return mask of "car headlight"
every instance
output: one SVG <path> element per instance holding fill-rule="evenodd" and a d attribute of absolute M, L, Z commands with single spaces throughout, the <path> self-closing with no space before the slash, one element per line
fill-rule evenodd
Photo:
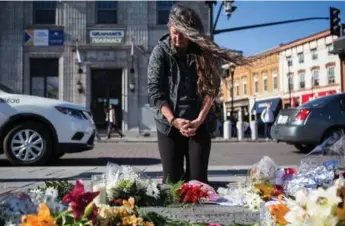
<path fill-rule="evenodd" d="M 83 113 L 82 111 L 75 109 L 69 108 L 58 106 L 54 107 L 60 112 L 64 114 L 69 115 L 78 119 L 87 119 Z"/>

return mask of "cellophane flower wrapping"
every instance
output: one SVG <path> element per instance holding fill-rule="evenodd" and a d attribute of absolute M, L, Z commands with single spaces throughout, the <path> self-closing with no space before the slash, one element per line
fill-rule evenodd
<path fill-rule="evenodd" d="M 289 196 L 294 196 L 298 190 L 302 189 L 313 190 L 320 186 L 329 187 L 332 183 L 335 177 L 336 171 L 339 167 L 343 167 L 344 163 L 345 149 L 345 137 L 343 134 L 339 134 L 335 133 L 321 144 L 316 147 L 307 155 L 302 159 L 299 167 L 299 171 L 290 178 L 284 181 L 284 187 L 285 191 Z"/>
<path fill-rule="evenodd" d="M 12 225 L 10 224 L 18 225 L 20 224 L 21 218 L 23 215 L 30 214 L 36 214 L 38 209 L 36 205 L 31 200 L 30 196 L 23 192 L 16 192 L 14 193 L 7 193 L 0 196 L 0 219 L 4 220 L 7 225 Z"/>
<path fill-rule="evenodd" d="M 121 165 L 121 166 L 111 163 L 107 163 L 106 180 L 106 188 L 108 200 L 112 201 L 111 200 L 120 198 L 129 198 L 127 197 L 118 197 L 122 194 L 130 194 L 132 190 L 136 189 L 135 190 L 137 194 L 131 194 L 139 196 L 141 195 L 145 195 L 154 199 L 158 199 L 160 194 L 157 182 L 151 179 L 142 171 L 134 167 L 126 165 Z"/>
<path fill-rule="evenodd" d="M 253 184 L 264 183 L 270 182 L 275 180 L 276 176 L 276 172 L 278 168 L 277 164 L 269 157 L 268 156 L 264 156 L 260 161 L 255 164 L 254 164 L 249 173 L 249 181 L 253 186 Z"/>

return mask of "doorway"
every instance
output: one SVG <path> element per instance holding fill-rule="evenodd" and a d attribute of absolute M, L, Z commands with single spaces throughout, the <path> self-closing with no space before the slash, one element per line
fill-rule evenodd
<path fill-rule="evenodd" d="M 101 133 L 106 131 L 107 127 L 105 120 L 105 107 L 109 108 L 109 105 L 112 104 L 115 106 L 115 111 L 117 124 L 122 130 L 122 121 L 123 117 L 122 110 L 122 69 L 91 69 L 91 109 L 94 119 L 97 128 Z"/>

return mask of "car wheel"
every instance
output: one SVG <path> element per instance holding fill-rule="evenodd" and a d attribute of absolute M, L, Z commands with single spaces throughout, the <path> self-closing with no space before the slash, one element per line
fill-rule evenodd
<path fill-rule="evenodd" d="M 39 165 L 45 165 L 48 161 L 52 154 L 52 139 L 48 132 L 46 127 L 40 123 L 34 122 L 24 122 L 23 124 L 17 125 L 11 130 L 6 134 L 3 145 L 4 152 L 8 160 L 14 165 L 32 166 Z"/>
<path fill-rule="evenodd" d="M 304 153 L 308 153 L 314 149 L 316 147 L 312 145 L 296 144 L 293 146 L 301 152 Z"/>

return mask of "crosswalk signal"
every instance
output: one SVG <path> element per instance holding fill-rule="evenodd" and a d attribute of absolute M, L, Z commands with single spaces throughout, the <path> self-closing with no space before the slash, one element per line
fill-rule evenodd
<path fill-rule="evenodd" d="M 331 35 L 333 35 L 340 36 L 340 32 L 341 28 L 339 14 L 340 14 L 340 10 L 336 8 L 332 7 L 330 7 L 330 29 Z"/>

